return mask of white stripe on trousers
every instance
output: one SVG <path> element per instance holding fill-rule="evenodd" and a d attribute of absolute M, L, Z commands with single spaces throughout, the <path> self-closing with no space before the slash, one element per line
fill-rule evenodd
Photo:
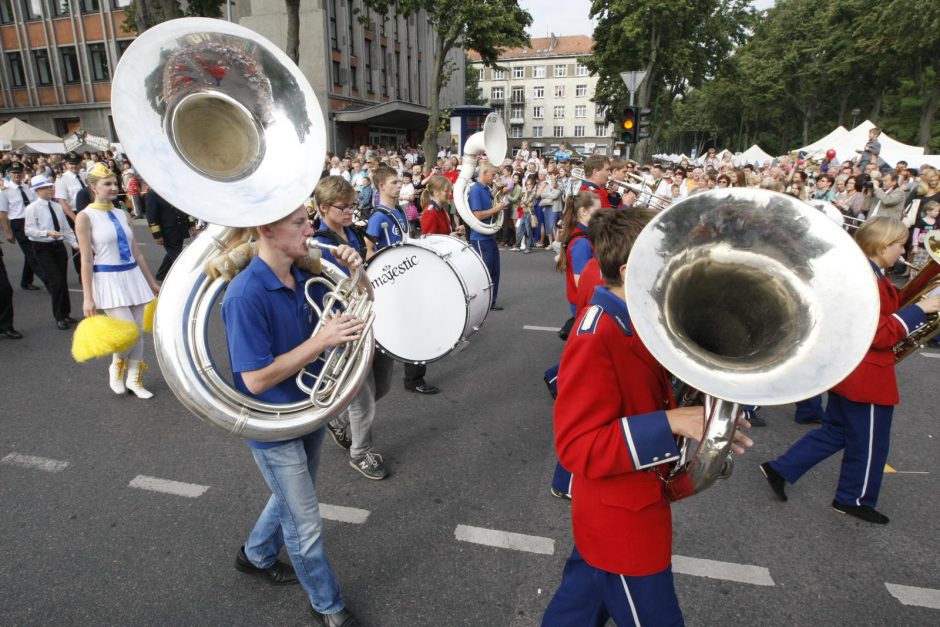
<path fill-rule="evenodd" d="M 622 574 L 620 577 L 622 582 L 623 588 L 629 604 L 633 618 L 635 626 L 637 627 L 641 627 L 637 612 L 630 592 L 626 581 L 624 576 Z"/>
<path fill-rule="evenodd" d="M 871 403 L 870 408 L 869 443 L 868 452 L 868 459 L 866 465 L 865 476 L 862 489 L 860 496 L 856 500 L 856 506 L 861 506 L 860 500 L 864 495 L 866 491 L 870 473 L 870 469 L 872 460 L 873 444 L 874 416 L 875 406 Z"/>

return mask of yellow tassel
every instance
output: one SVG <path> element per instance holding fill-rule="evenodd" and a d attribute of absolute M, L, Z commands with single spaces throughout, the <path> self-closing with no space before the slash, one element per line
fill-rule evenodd
<path fill-rule="evenodd" d="M 72 357 L 79 362 L 84 362 L 96 358 L 108 356 L 114 353 L 122 353 L 128 351 L 139 338 L 140 330 L 136 323 L 129 321 L 123 321 L 99 314 L 86 318 L 79 323 L 73 335 L 72 348 Z"/>
<path fill-rule="evenodd" d="M 144 312 L 143 330 L 148 333 L 152 333 L 155 313 L 158 299 L 154 298 L 153 300 L 146 304 Z"/>

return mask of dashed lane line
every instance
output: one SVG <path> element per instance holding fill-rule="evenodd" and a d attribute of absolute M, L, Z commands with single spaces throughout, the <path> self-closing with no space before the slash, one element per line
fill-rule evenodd
<path fill-rule="evenodd" d="M 35 456 L 21 454 L 13 452 L 0 459 L 0 463 L 50 472 L 60 472 L 69 466 L 70 462 Z"/>
<path fill-rule="evenodd" d="M 367 510 L 356 508 L 319 503 L 320 513 L 322 518 L 335 521 L 354 524 L 362 524 L 366 522 L 371 512 Z"/>
<path fill-rule="evenodd" d="M 940 609 L 940 590 L 900 585 L 899 584 L 885 583 L 886 587 L 892 596 L 905 605 L 924 607 L 932 609 Z"/>
<path fill-rule="evenodd" d="M 672 563 L 673 572 L 682 574 L 712 578 L 763 586 L 776 586 L 768 569 L 764 567 L 674 555 Z"/>
<path fill-rule="evenodd" d="M 534 325 L 524 325 L 523 328 L 524 330 L 541 331 L 556 332 L 561 331 L 559 327 L 538 326 Z"/>
<path fill-rule="evenodd" d="M 940 353 L 931 353 L 922 352 L 920 353 L 923 357 L 932 358 L 940 358 Z"/>
<path fill-rule="evenodd" d="M 463 525 L 457 525 L 455 532 L 455 536 L 457 540 L 483 545 L 541 554 L 554 555 L 554 540 L 549 538 Z"/>
<path fill-rule="evenodd" d="M 210 487 L 197 484 L 187 483 L 153 477 L 138 475 L 129 483 L 129 487 L 191 498 L 197 498 L 207 491 Z"/>

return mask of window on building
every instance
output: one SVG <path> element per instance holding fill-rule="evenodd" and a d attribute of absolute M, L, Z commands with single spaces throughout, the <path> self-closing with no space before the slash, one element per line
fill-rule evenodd
<path fill-rule="evenodd" d="M 80 9 L 81 13 L 94 13 L 100 10 L 99 0 L 79 0 Z"/>
<path fill-rule="evenodd" d="M 587 84 L 580 84 L 576 85 L 575 94 L 576 97 L 587 97 Z"/>
<path fill-rule="evenodd" d="M 533 109 L 533 118 L 538 119 L 544 119 L 544 106 L 534 106 Z"/>
<path fill-rule="evenodd" d="M 525 76 L 525 70 L 524 66 L 518 66 L 512 68 L 512 79 L 523 79 Z"/>
<path fill-rule="evenodd" d="M 48 0 L 51 7 L 53 17 L 64 17 L 70 15 L 70 5 L 68 0 Z M 114 7 L 117 8 L 122 8 L 131 2 L 128 0 L 124 0 L 125 4 L 120 7 Z M 113 2 L 117 0 L 112 0 Z"/>
<path fill-rule="evenodd" d="M 608 127 L 604 124 L 595 124 L 595 136 L 600 137 L 606 137 L 608 132 Z"/>
<path fill-rule="evenodd" d="M 374 88 L 372 70 L 372 63 L 373 43 L 371 39 L 367 39 L 365 42 L 365 60 L 364 58 L 365 66 L 364 70 L 365 72 L 365 84 L 367 92 L 374 93 Z"/>
<path fill-rule="evenodd" d="M 78 58 L 76 50 L 74 46 L 66 46 L 59 49 L 62 61 L 63 71 L 63 79 L 64 83 L 69 84 L 80 82 L 80 74 Z"/>
<path fill-rule="evenodd" d="M 565 98 L 565 85 L 554 85 L 554 98 Z"/>
<path fill-rule="evenodd" d="M 574 128 L 574 136 L 577 137 L 584 137 L 585 135 L 585 126 L 581 125 L 576 125 Z"/>
<path fill-rule="evenodd" d="M 131 4 L 133 0 L 111 0 L 111 4 L 112 8 L 117 9 L 122 9 L 127 7 Z M 66 0 L 62 0 L 63 2 Z"/>
<path fill-rule="evenodd" d="M 21 87 L 25 87 L 26 83 L 24 70 L 21 55 L 19 52 L 12 52 L 7 54 L 8 63 L 10 71 L 10 76 L 13 88 Z"/>
<path fill-rule="evenodd" d="M 382 67 L 380 72 L 382 88 L 382 93 L 383 97 L 387 97 L 389 95 L 388 88 L 389 75 L 387 70 L 388 60 L 387 46 L 381 46 L 381 63 Z M 384 21 L 383 23 L 383 30 L 384 28 Z M 384 36 L 384 29 L 383 34 Z"/>
<path fill-rule="evenodd" d="M 329 36 L 332 49 L 339 51 L 337 18 L 337 0 L 331 0 L 329 10 L 328 8 L 329 18 Z"/>
<path fill-rule="evenodd" d="M 491 100 L 504 100 L 504 87 L 492 87 L 491 90 Z"/>
<path fill-rule="evenodd" d="M 522 133 L 523 127 L 520 125 L 515 125 L 510 127 L 510 138 L 522 138 Z"/>
<path fill-rule="evenodd" d="M 104 43 L 94 43 L 87 46 L 89 57 L 89 66 L 91 70 L 91 76 L 93 81 L 105 81 L 110 79 L 110 75 L 105 47 Z"/>
<path fill-rule="evenodd" d="M 116 43 L 118 55 L 118 60 L 122 57 L 124 53 L 133 41 L 132 39 L 126 39 L 124 40 L 118 40 Z"/>
<path fill-rule="evenodd" d="M 525 96 L 525 87 L 513 87 L 511 92 L 512 102 L 520 103 L 524 102 Z"/>
<path fill-rule="evenodd" d="M 605 105 L 598 104 L 597 106 L 596 104 L 596 111 L 595 116 L 599 118 L 605 117 L 606 116 L 607 108 Z"/>
<path fill-rule="evenodd" d="M 48 51 L 44 49 L 33 50 L 33 57 L 38 85 L 48 85 L 52 84 L 52 78 L 51 69 Z"/>
<path fill-rule="evenodd" d="M 400 51 L 395 51 L 395 70 L 396 92 L 396 97 L 398 100 L 402 100 L 402 92 L 401 69 L 401 55 Z"/>
<path fill-rule="evenodd" d="M 481 69 L 478 69 L 478 81 L 483 81 L 484 79 L 485 70 L 483 68 L 479 68 Z"/>
<path fill-rule="evenodd" d="M 567 76 L 567 65 L 563 64 L 555 64 L 554 67 L 554 77 L 563 77 Z"/>
<path fill-rule="evenodd" d="M 589 74 L 588 69 L 586 65 L 581 63 L 576 63 L 576 76 L 588 76 Z"/>
<path fill-rule="evenodd" d="M 340 74 L 340 63 L 334 60 L 332 63 L 332 84 L 335 86 L 341 86 L 342 84 Z"/>
<path fill-rule="evenodd" d="M 586 105 L 575 105 L 575 118 L 586 118 Z"/>
<path fill-rule="evenodd" d="M 506 80 L 506 76 L 507 74 L 505 70 L 499 69 L 493 69 L 493 80 Z"/>
<path fill-rule="evenodd" d="M 358 66 L 350 66 L 350 85 L 353 90 L 358 90 Z"/>
<path fill-rule="evenodd" d="M 533 86 L 533 99 L 544 99 L 544 86 Z"/>
<path fill-rule="evenodd" d="M 14 22 L 14 15 L 12 7 L 12 0 L 0 0 L 0 23 L 5 24 L 10 24 Z"/>
<path fill-rule="evenodd" d="M 565 117 L 565 106 L 561 105 L 555 105 L 553 108 L 553 117 L 556 119 L 560 119 Z"/>
<path fill-rule="evenodd" d="M 532 137 L 538 138 L 543 137 L 543 126 L 533 126 L 532 129 Z"/>
<path fill-rule="evenodd" d="M 516 119 L 523 118 L 524 114 L 524 107 L 520 105 L 515 105 L 511 107 L 511 117 Z"/>
<path fill-rule="evenodd" d="M 43 13 L 42 0 L 21 0 L 22 11 L 25 19 L 29 21 L 42 19 Z"/>
<path fill-rule="evenodd" d="M 554 126 L 553 129 L 553 136 L 556 137 L 563 137 L 564 135 L 564 126 Z"/>
<path fill-rule="evenodd" d="M 353 4 L 352 0 L 344 3 L 346 11 L 345 18 L 346 16 L 346 21 L 348 37 L 347 44 L 349 48 L 349 52 L 351 55 L 355 55 L 354 45 L 356 41 L 354 38 L 354 31 Z M 353 86 L 355 87 L 355 82 L 353 82 Z"/>
<path fill-rule="evenodd" d="M 545 78 L 545 66 L 533 66 L 533 78 Z"/>

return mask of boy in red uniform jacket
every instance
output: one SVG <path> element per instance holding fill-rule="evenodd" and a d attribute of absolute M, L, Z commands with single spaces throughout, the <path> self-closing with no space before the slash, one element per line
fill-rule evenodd
<path fill-rule="evenodd" d="M 704 410 L 700 407 L 675 408 L 667 372 L 650 354 L 632 327 L 625 299 L 624 279 L 629 251 L 650 216 L 631 212 L 600 212 L 592 224 L 595 252 L 606 286 L 597 288 L 591 304 L 580 316 L 562 356 L 554 415 L 556 449 L 560 462 L 574 473 L 572 511 L 575 548 L 565 566 L 562 582 L 545 612 L 543 626 L 601 626 L 611 617 L 620 627 L 637 624 L 681 625 L 683 621 L 673 583 L 671 568 L 671 512 L 658 471 L 665 473 L 678 456 L 675 434 L 699 440 L 703 435 Z M 736 437 L 739 443 L 750 447 L 751 441 L 740 433 Z M 736 443 L 734 452 L 744 452 Z"/>
<path fill-rule="evenodd" d="M 885 270 L 894 266 L 903 253 L 908 234 L 908 227 L 893 217 L 876 217 L 866 221 L 856 233 L 856 241 L 870 261 L 878 283 L 880 298 L 880 318 L 871 348 L 856 369 L 844 380 L 830 390 L 828 405 L 820 428 L 808 433 L 779 458 L 762 464 L 760 468 L 778 498 L 786 502 L 785 483 L 793 483 L 817 464 L 840 450 L 844 450 L 837 490 L 832 505 L 835 510 L 875 524 L 888 524 L 889 518 L 875 509 L 888 453 L 893 409 L 899 402 L 893 346 L 927 323 L 927 314 L 940 311 L 940 296 L 932 296 L 900 309 L 898 290 L 885 277 Z"/>

